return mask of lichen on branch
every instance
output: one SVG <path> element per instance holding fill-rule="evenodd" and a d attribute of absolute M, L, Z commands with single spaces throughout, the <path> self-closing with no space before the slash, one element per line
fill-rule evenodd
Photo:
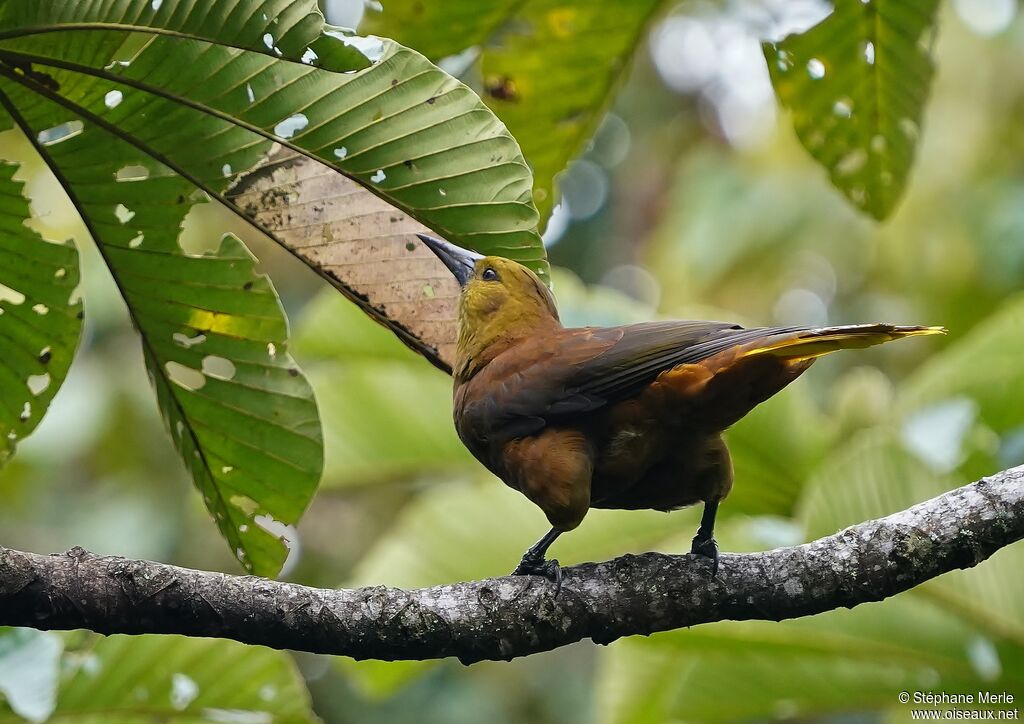
<path fill-rule="evenodd" d="M 80 548 L 47 556 L 0 548 L 0 624 L 48 629 L 87 629 L 106 634 L 170 633 L 230 639 L 277 648 L 350 656 L 357 659 L 416 660 L 456 657 L 466 663 L 487 659 L 509 659 L 555 648 L 588 638 L 603 644 L 619 638 L 723 620 L 782 620 L 886 598 L 951 570 L 975 566 L 1001 548 L 1024 538 L 1024 465 L 983 479 L 881 519 L 868 521 L 804 545 L 758 553 L 721 555 L 719 575 L 711 579 L 708 561 L 697 556 L 648 553 L 567 568 L 559 595 L 545 578 L 506 577 L 408 590 L 380 586 L 346 590 L 326 590 L 259 578 L 198 571 L 163 564 L 90 554 Z"/>

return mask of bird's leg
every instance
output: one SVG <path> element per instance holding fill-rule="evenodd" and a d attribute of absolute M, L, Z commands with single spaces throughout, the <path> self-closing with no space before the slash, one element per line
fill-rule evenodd
<path fill-rule="evenodd" d="M 717 543 L 713 536 L 715 520 L 719 502 L 717 498 L 705 502 L 701 523 L 697 533 L 692 542 L 691 553 L 704 556 L 712 560 L 712 577 L 717 576 L 718 566 L 718 550 Z"/>
<path fill-rule="evenodd" d="M 526 551 L 512 575 L 540 575 L 554 582 L 556 586 L 556 596 L 560 589 L 562 580 L 562 570 L 556 559 L 545 560 L 546 551 L 562 532 L 554 527 Z"/>

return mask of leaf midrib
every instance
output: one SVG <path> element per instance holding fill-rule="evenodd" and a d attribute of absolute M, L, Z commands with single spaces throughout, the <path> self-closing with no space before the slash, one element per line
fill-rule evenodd
<path fill-rule="evenodd" d="M 343 281 L 299 254 L 298 250 L 285 243 L 276 233 L 253 218 L 245 214 L 241 208 L 227 200 L 224 195 L 192 174 L 168 157 L 99 116 L 30 79 L 21 77 L 10 71 L 0 62 L 0 74 L 38 94 L 70 110 L 129 144 L 164 165 L 196 187 L 202 190 L 241 220 L 260 231 L 330 284 L 374 319 L 381 321 L 406 344 L 410 346 L 435 366 L 447 374 L 451 374 L 450 366 L 441 359 L 436 349 L 422 340 L 399 322 L 385 315 L 362 299 L 359 292 L 351 288 Z M 303 157 L 318 159 L 299 149 L 288 146 Z M 0 49 L 0 58 L 9 53 Z M 174 101 L 173 97 L 159 96 Z M 389 200 L 381 196 L 384 201 L 391 205 Z M 323 164 L 330 169 L 335 167 Z M 74 72 L 75 68 L 66 68 Z M 203 108 L 195 108 L 201 112 Z"/>

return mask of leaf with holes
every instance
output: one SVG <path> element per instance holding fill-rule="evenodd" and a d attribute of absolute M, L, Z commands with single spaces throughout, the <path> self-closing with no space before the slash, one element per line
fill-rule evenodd
<path fill-rule="evenodd" d="M 367 12 L 359 30 L 395 38 L 436 61 L 462 53 L 466 56 L 445 67 L 464 66 L 476 58 L 481 73 L 483 98 L 519 141 L 534 173 L 534 197 L 545 221 L 555 201 L 553 181 L 596 130 L 651 20 L 666 3 L 661 0 L 637 0 L 627 3 L 597 3 L 586 0 L 510 0 L 481 4 L 472 0 L 425 3 L 420 0 L 389 0 L 383 13 Z"/>
<path fill-rule="evenodd" d="M 779 101 L 790 110 L 797 135 L 808 152 L 828 170 L 832 183 L 859 208 L 879 220 L 889 216 L 904 192 L 913 161 L 934 70 L 932 44 L 938 0 L 923 0 L 909 3 L 898 0 L 837 0 L 831 16 L 804 33 L 790 36 L 778 43 L 764 43 L 763 50 Z"/>
<path fill-rule="evenodd" d="M 301 256 L 358 307 L 392 331 L 400 340 L 446 372 L 450 371 L 455 351 L 459 286 L 448 271 L 414 234 L 429 231 L 426 226 L 320 162 L 288 152 L 276 153 L 263 168 L 244 177 L 228 197 L 262 228 L 270 230 L 283 244 Z M 484 239 L 475 248 L 488 249 Z M 438 189 L 439 196 L 448 192 L 443 186 Z"/>
<path fill-rule="evenodd" d="M 205 255 L 179 248 L 178 229 L 191 206 L 209 196 L 246 215 L 223 195 L 235 179 L 270 158 L 275 147 L 311 155 L 330 175 L 347 174 L 350 218 L 372 216 L 368 227 L 324 238 L 302 234 L 274 237 L 442 368 L 438 341 L 452 334 L 452 315 L 433 325 L 435 338 L 413 332 L 361 274 L 365 268 L 379 266 L 369 279 L 413 302 L 405 308 L 423 319 L 433 277 L 451 285 L 450 274 L 407 232 L 392 231 L 390 217 L 409 219 L 466 246 L 519 259 L 547 273 L 530 195 L 531 177 L 514 140 L 472 92 L 415 53 L 389 41 L 357 37 L 325 25 L 312 0 L 228 0 L 203 5 L 184 0 L 47 2 L 0 5 L 0 99 L 60 180 L 96 240 L 144 338 L 145 356 L 174 439 L 231 548 L 255 572 L 274 573 L 286 554 L 278 539 L 309 502 L 321 467 L 322 451 L 318 418 L 310 390 L 285 351 L 286 324 L 269 281 L 253 274 L 253 261 L 235 239 L 209 238 Z"/>
<path fill-rule="evenodd" d="M 537 213 L 531 199 L 532 177 L 515 140 L 473 92 L 416 53 L 391 41 L 353 36 L 324 25 L 311 0 L 230 0 L 204 5 L 183 0 L 61 3 L 53 1 L 0 7 L 0 75 L 73 109 L 86 109 L 123 138 L 220 200 L 228 183 L 266 156 L 272 142 L 317 159 L 299 164 L 313 168 L 314 177 L 339 170 L 352 181 L 342 189 L 297 199 L 289 189 L 264 191 L 268 199 L 287 197 L 297 211 L 277 209 L 274 219 L 259 215 L 250 200 L 243 204 L 267 231 L 296 230 L 275 237 L 406 341 L 444 368 L 436 340 L 452 333 L 451 315 L 436 324 L 440 337 L 424 339 L 402 314 L 427 314 L 418 309 L 428 277 L 445 278 L 440 263 L 427 257 L 410 231 L 426 227 L 461 245 L 514 258 L 546 274 L 544 251 L 536 230 Z M 325 211 L 338 223 L 324 226 Z"/>
<path fill-rule="evenodd" d="M 312 711 L 309 694 L 294 662 L 287 653 L 225 640 L 150 635 L 105 637 L 77 632 L 63 636 L 67 644 L 60 662 L 60 681 L 52 721 L 68 720 L 85 724 L 141 724 L 158 721 L 170 724 L 201 722 L 285 722 L 298 724 L 319 721 Z M 0 704 L 0 722 L 24 722 L 20 718 L 9 716 Z"/>
<path fill-rule="evenodd" d="M 310 388 L 287 353 L 287 323 L 270 281 L 254 272 L 254 260 L 236 238 L 212 239 L 207 254 L 188 253 L 178 245 L 179 228 L 195 199 L 193 186 L 82 113 L 84 120 L 72 120 L 71 110 L 0 77 L 2 101 L 64 187 L 94 239 L 127 304 L 134 324 L 142 337 L 144 355 L 167 425 L 210 511 L 234 553 L 249 570 L 268 576 L 278 572 L 287 554 L 281 526 L 296 522 L 314 493 L 322 465 L 322 443 L 316 406 Z M 79 132 L 49 140 L 52 128 L 65 128 L 76 122 Z"/>
<path fill-rule="evenodd" d="M 4 352 L 0 367 L 0 466 L 13 453 L 16 443 L 34 430 L 68 373 L 81 331 L 82 304 L 73 299 L 79 280 L 78 254 L 72 243 L 49 243 L 24 224 L 30 217 L 29 205 L 23 194 L 23 185 L 14 179 L 17 165 L 0 164 L 0 338 Z M 0 109 L 0 130 L 11 122 Z"/>

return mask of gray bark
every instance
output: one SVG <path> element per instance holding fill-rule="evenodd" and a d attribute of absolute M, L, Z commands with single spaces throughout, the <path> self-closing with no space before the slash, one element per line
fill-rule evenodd
<path fill-rule="evenodd" d="M 722 554 L 717 578 L 712 579 L 706 558 L 648 553 L 566 568 L 563 588 L 556 598 L 553 585 L 539 577 L 507 577 L 409 590 L 375 587 L 347 590 L 323 590 L 258 578 L 197 571 L 163 564 L 92 555 L 79 548 L 49 557 L 0 548 L 0 624 L 48 629 L 87 629 L 106 634 L 170 633 L 225 638 L 277 648 L 389 660 L 457 657 L 467 663 L 485 659 L 508 659 L 555 648 L 587 638 L 602 644 L 623 637 L 723 620 L 781 620 L 884 599 L 953 569 L 972 567 L 1002 548 L 1024 537 L 1024 465 L 986 478 L 882 519 L 863 523 L 805 545 L 752 554 Z"/>

